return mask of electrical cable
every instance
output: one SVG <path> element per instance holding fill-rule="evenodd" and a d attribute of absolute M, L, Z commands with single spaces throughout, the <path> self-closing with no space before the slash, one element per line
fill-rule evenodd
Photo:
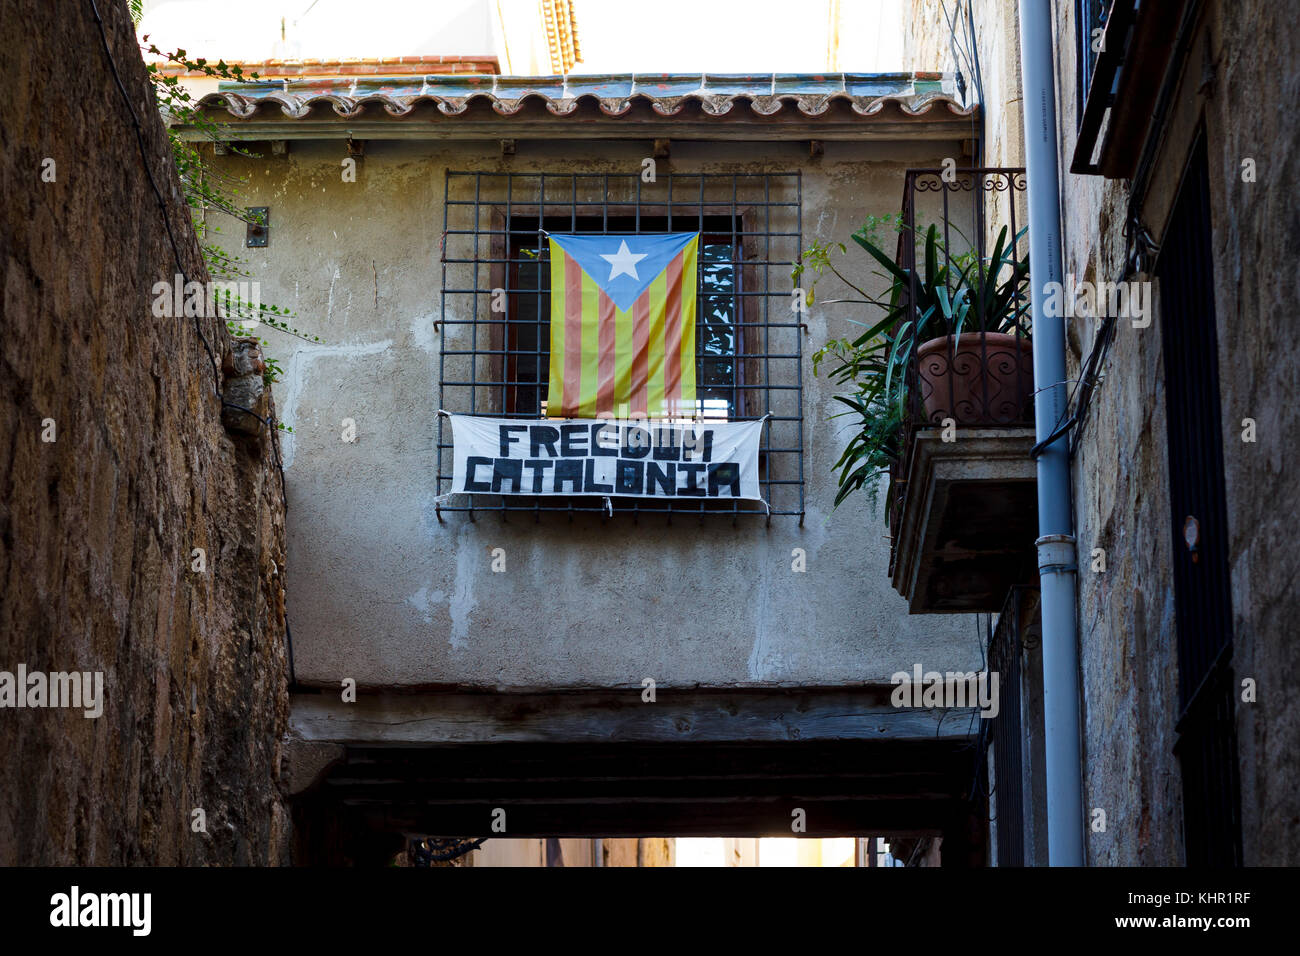
<path fill-rule="evenodd" d="M 177 270 L 187 287 L 190 281 L 172 226 L 166 202 L 153 173 L 141 123 L 122 80 L 110 47 L 104 22 L 98 10 L 96 0 L 89 0 L 93 15 L 99 30 L 101 42 L 116 86 L 131 118 L 136 140 L 146 177 L 158 203 Z M 195 329 L 208 357 L 214 373 L 214 394 L 221 400 L 223 407 L 230 407 L 250 415 L 272 429 L 273 436 L 277 426 L 270 416 L 263 418 L 252 410 L 226 400 L 220 387 L 221 377 L 215 355 L 203 331 L 199 315 L 194 315 Z M 280 472 L 283 486 L 283 467 L 277 440 L 272 445 Z"/>
<path fill-rule="evenodd" d="M 153 174 L 143 130 L 129 95 L 122 81 L 109 45 L 105 25 L 97 7 L 96 0 L 89 0 L 93 15 L 99 30 L 101 40 L 115 84 L 130 115 L 138 147 L 146 176 L 158 202 L 178 271 L 188 286 L 189 280 L 172 227 L 165 200 Z M 199 316 L 195 315 L 195 326 L 213 368 L 215 393 L 221 398 L 219 369 L 213 352 L 201 328 Z"/>
<path fill-rule="evenodd" d="M 1115 317 L 1105 316 L 1088 354 L 1084 361 L 1079 378 L 1075 380 L 1063 409 L 1052 432 L 1043 441 L 1039 442 L 1031 449 L 1029 456 L 1034 459 L 1038 458 L 1047 447 L 1058 440 L 1080 421 L 1080 409 L 1076 407 L 1075 413 L 1068 413 L 1078 393 L 1081 404 L 1085 395 L 1090 396 L 1096 384 L 1097 370 L 1109 349 L 1110 333 L 1116 322 Z"/>
<path fill-rule="evenodd" d="M 186 286 L 191 282 L 173 229 L 166 201 L 154 175 L 141 122 L 123 82 L 110 46 L 105 25 L 95 0 L 89 0 L 91 11 L 99 32 L 102 45 L 113 80 L 130 116 L 138 149 L 147 180 L 157 200 L 177 270 Z M 220 370 L 213 351 L 203 330 L 199 314 L 194 316 L 194 326 L 212 367 L 214 375 L 214 393 L 224 408 L 233 408 L 249 415 L 269 428 L 271 435 L 271 444 L 280 478 L 282 499 L 287 500 L 283 463 L 279 447 L 277 422 L 269 415 L 264 418 L 252 410 L 227 400 L 222 392 Z M 288 640 L 288 619 L 286 610 L 286 639 Z M 292 648 L 288 647 L 288 654 L 292 660 Z"/>
<path fill-rule="evenodd" d="M 432 863 L 446 862 L 466 855 L 484 844 L 488 838 L 443 840 L 428 838 L 411 840 L 411 853 L 414 867 L 429 867 Z"/>

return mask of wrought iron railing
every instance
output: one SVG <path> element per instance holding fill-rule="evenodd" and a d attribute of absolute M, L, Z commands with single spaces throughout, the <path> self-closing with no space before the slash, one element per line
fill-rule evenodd
<path fill-rule="evenodd" d="M 904 310 L 890 334 L 901 380 L 902 415 L 899 457 L 891 470 L 890 527 L 897 529 L 906 495 L 905 481 L 918 431 L 925 428 L 1022 427 L 1033 424 L 1033 371 L 1029 335 L 1028 239 L 1024 229 L 1025 172 L 1022 168 L 913 169 L 906 172 L 896 263 L 911 278 L 902 300 Z"/>

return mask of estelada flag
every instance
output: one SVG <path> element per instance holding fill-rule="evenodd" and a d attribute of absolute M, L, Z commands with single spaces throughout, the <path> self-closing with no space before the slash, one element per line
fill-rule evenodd
<path fill-rule="evenodd" d="M 546 410 L 549 417 L 592 418 L 607 412 L 621 418 L 637 412 L 651 418 L 694 417 L 696 400 L 695 359 L 696 294 L 699 232 L 632 235 L 550 234 L 551 289 L 549 391 Z"/>

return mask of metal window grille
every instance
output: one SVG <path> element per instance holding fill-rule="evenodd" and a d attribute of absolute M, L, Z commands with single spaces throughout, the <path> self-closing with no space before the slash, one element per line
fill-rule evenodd
<path fill-rule="evenodd" d="M 549 378 L 549 232 L 585 232 L 602 235 L 700 231 L 696 337 L 697 420 L 751 421 L 766 418 L 760 445 L 760 486 L 771 513 L 758 502 L 735 500 L 694 501 L 612 498 L 614 512 L 715 515 L 804 516 L 801 316 L 793 310 L 791 269 L 802 253 L 801 173 L 666 173 L 647 183 L 640 173 L 493 172 L 448 170 L 445 178 L 438 404 L 445 411 L 502 418 L 538 419 L 545 416 Z M 445 512 L 548 513 L 607 512 L 602 496 L 456 495 L 437 504 L 439 518 Z M 437 495 L 451 488 L 451 429 L 439 415 L 437 450 Z"/>
<path fill-rule="evenodd" d="M 1241 820 L 1232 669 L 1233 625 L 1217 350 L 1213 247 L 1206 148 L 1203 131 L 1193 147 L 1157 263 L 1156 274 L 1160 284 L 1167 409 L 1173 563 L 1181 715 L 1176 725 L 1178 755 L 1183 776 L 1185 851 L 1187 865 L 1238 866 L 1242 860 Z"/>

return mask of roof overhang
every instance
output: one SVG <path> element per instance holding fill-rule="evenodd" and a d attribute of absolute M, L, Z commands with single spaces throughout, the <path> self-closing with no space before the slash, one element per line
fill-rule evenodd
<path fill-rule="evenodd" d="M 949 140 L 975 137 L 977 106 L 961 106 L 951 94 L 951 79 L 941 74 L 826 74 L 822 75 L 545 77 L 445 76 L 286 80 L 224 84 L 200 101 L 210 117 L 222 123 L 231 141 L 345 138 L 377 140 L 614 139 L 656 138 L 769 141 L 794 140 Z M 192 139 L 202 133 L 181 131 Z"/>

